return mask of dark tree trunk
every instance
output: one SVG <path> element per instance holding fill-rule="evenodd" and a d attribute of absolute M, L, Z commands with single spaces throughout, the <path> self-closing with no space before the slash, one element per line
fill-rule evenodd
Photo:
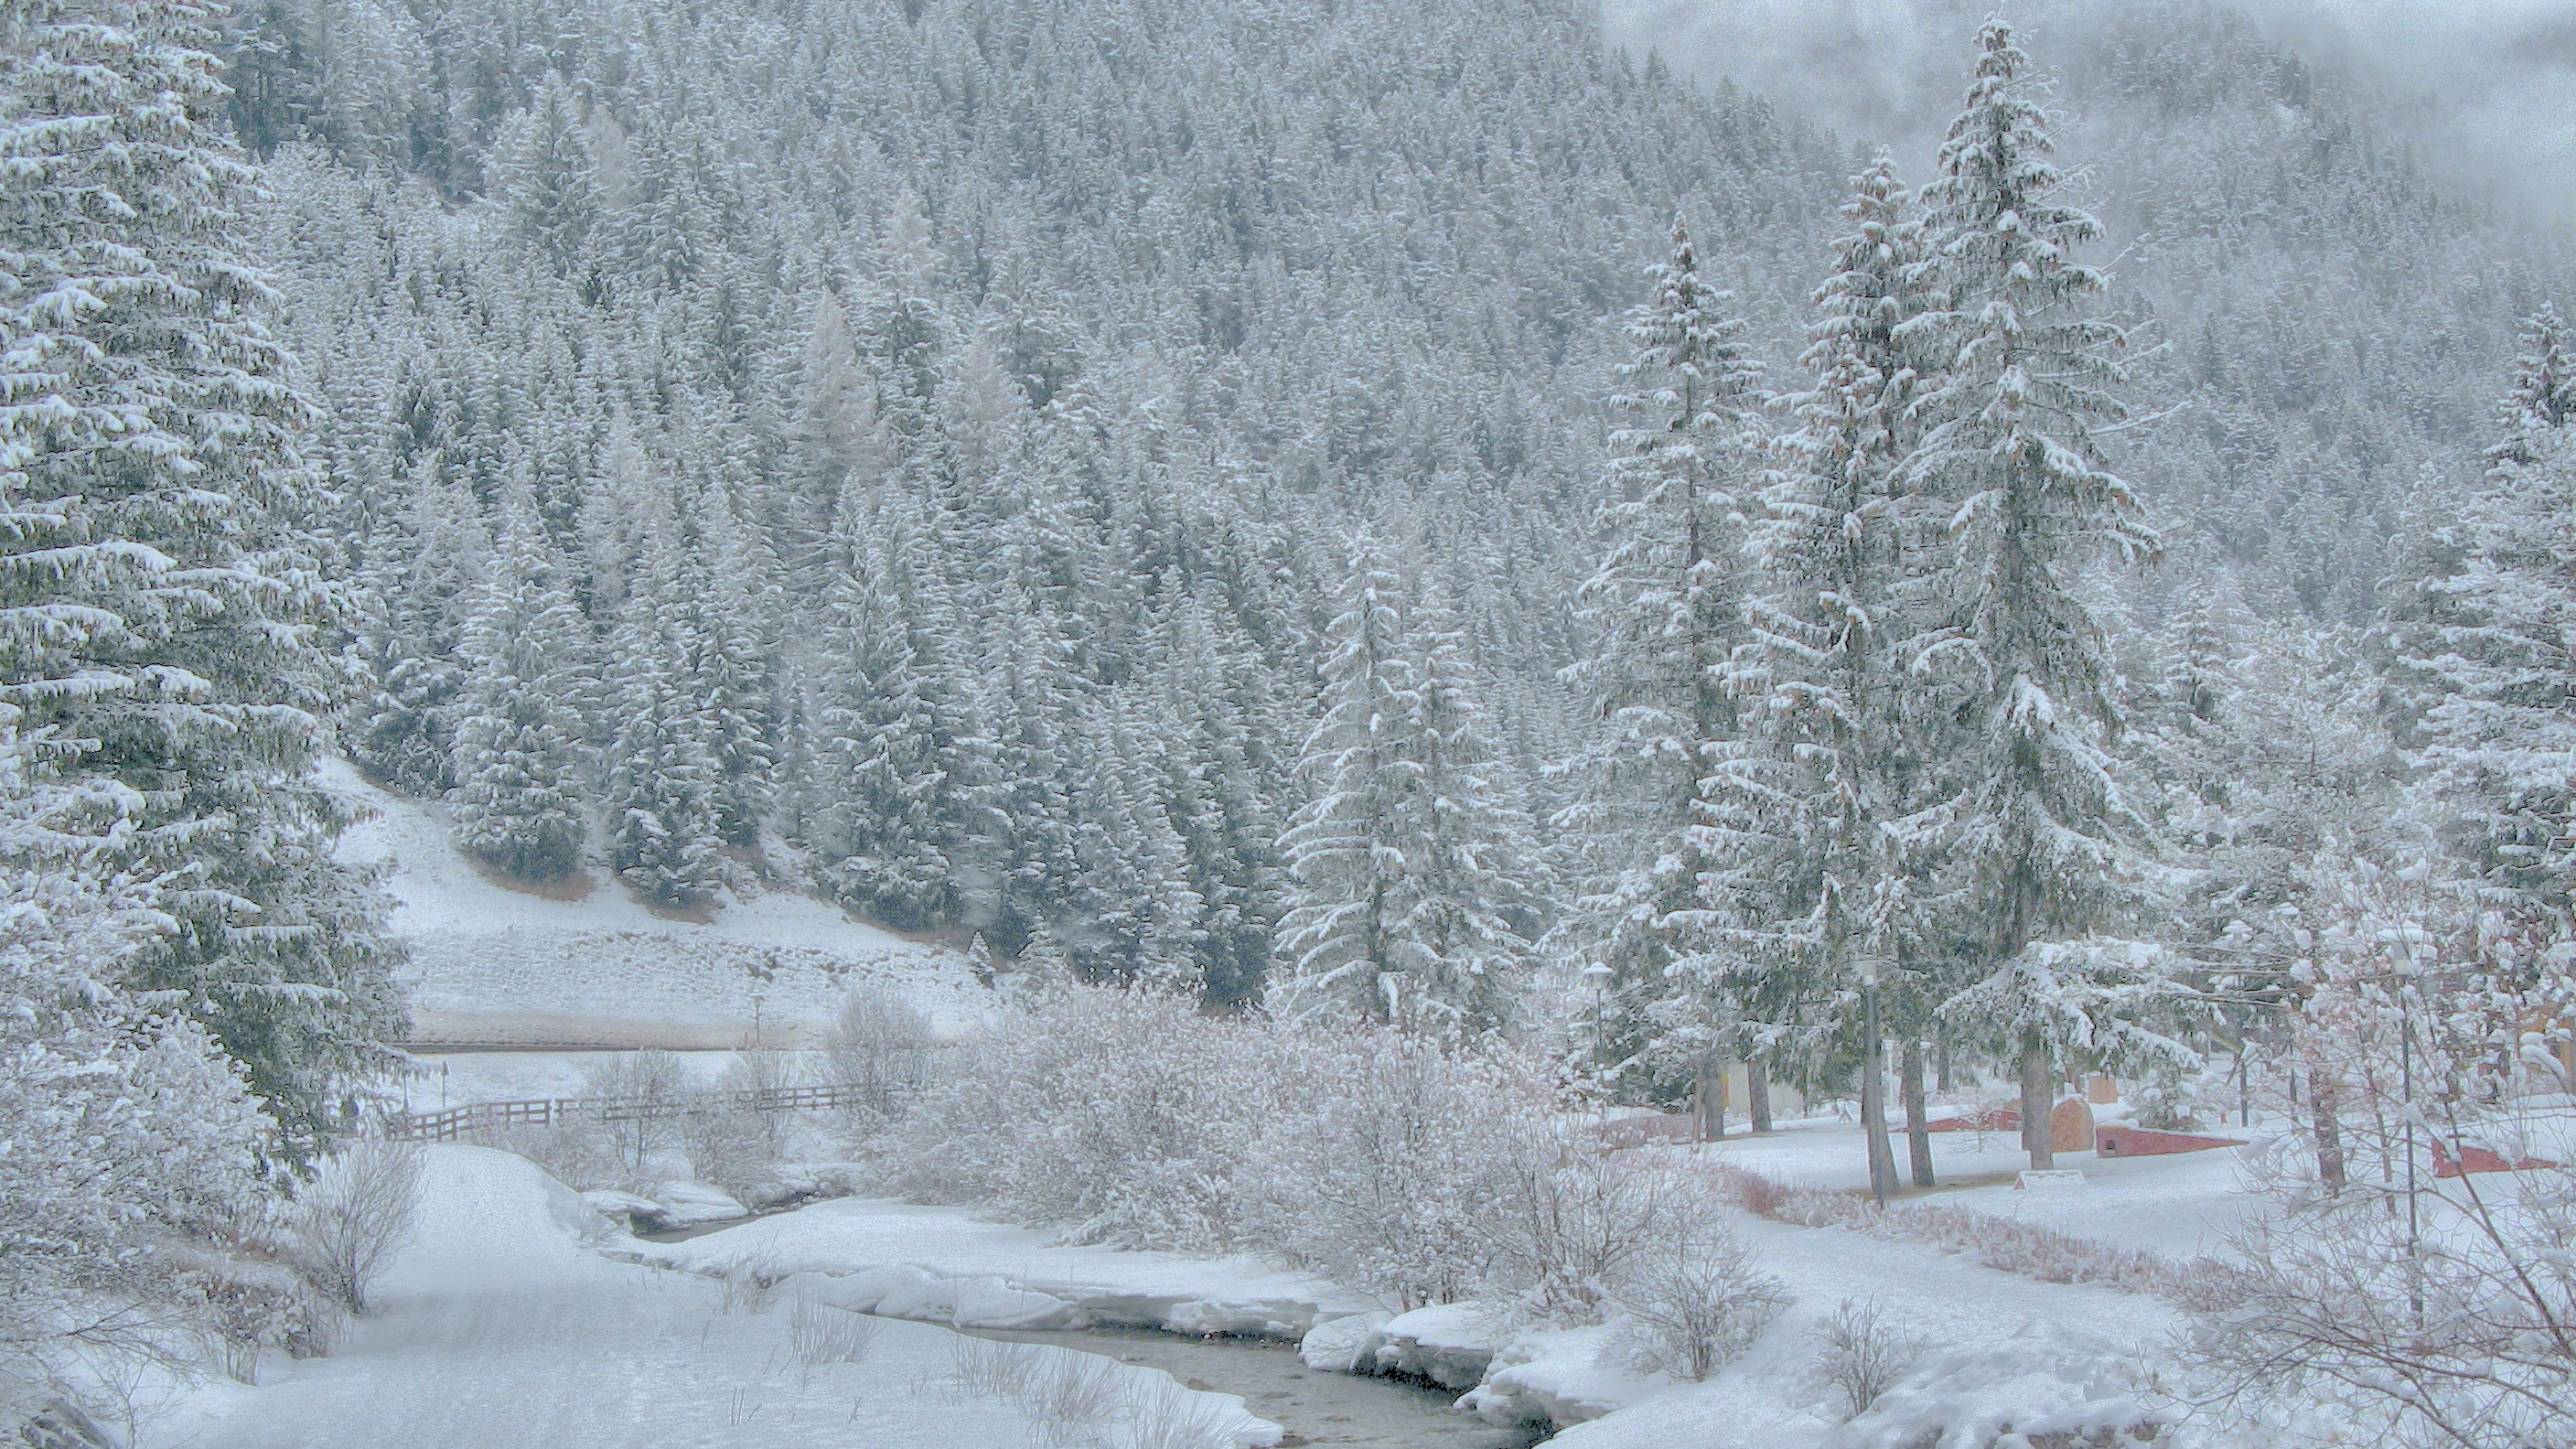
<path fill-rule="evenodd" d="M 1885 1109 L 1885 1044 L 1878 1027 L 1873 991 L 1864 1046 L 1860 1102 L 1864 1125 L 1872 1196 L 1881 1201 L 1899 1191 Z"/>
<path fill-rule="evenodd" d="M 2054 1075 L 2044 1043 L 2025 1038 L 2021 1060 L 2020 1089 L 2022 1138 L 2033 1170 L 2053 1169 L 2053 1143 L 2050 1114 L 2054 1101 L 2052 1090 Z"/>
<path fill-rule="evenodd" d="M 1910 1036 L 1903 1045 L 1900 1055 L 1900 1086 L 1908 1142 L 1910 1175 L 1914 1186 L 1929 1188 L 1935 1184 L 1931 1139 L 1925 1100 L 1923 1042 Z"/>

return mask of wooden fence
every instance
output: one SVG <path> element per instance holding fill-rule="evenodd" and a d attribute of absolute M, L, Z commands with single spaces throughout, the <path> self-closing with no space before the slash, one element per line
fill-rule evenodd
<path fill-rule="evenodd" d="M 471 1103 L 438 1110 L 389 1114 L 385 1121 L 385 1135 L 399 1141 L 449 1141 L 494 1129 L 517 1125 L 550 1126 L 580 1121 L 613 1122 L 669 1118 L 732 1110 L 766 1113 L 837 1108 L 862 1097 L 860 1090 L 835 1083 L 732 1091 L 696 1091 L 641 1098 L 559 1098 Z"/>

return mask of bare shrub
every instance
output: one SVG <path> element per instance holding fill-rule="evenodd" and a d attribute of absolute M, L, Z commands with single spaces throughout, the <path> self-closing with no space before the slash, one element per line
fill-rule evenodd
<path fill-rule="evenodd" d="M 338 1154 L 324 1160 L 313 1178 L 298 1194 L 290 1230 L 297 1267 L 317 1289 L 355 1315 L 368 1312 L 368 1294 L 410 1235 L 420 1193 L 422 1153 L 411 1144 L 362 1139 L 348 1143 Z"/>
<path fill-rule="evenodd" d="M 1235 1449 L 1240 1421 L 1225 1403 L 1168 1382 L 1157 1383 L 1130 1398 L 1125 1412 L 1126 1430 L 1121 1449 Z"/>
<path fill-rule="evenodd" d="M 616 1054 L 587 1074 L 585 1096 L 606 1102 L 592 1128 L 592 1135 L 606 1150 L 619 1188 L 642 1187 L 649 1159 L 656 1152 L 676 1144 L 679 1134 L 677 1117 L 692 1087 L 689 1077 L 676 1056 L 667 1051 L 647 1050 Z"/>
<path fill-rule="evenodd" d="M 1047 1348 L 1017 1402 L 1039 1423 L 1041 1432 L 1050 1442 L 1066 1447 L 1105 1442 L 1108 1430 L 1126 1408 L 1125 1369 L 1112 1359 L 1071 1350 Z"/>
<path fill-rule="evenodd" d="M 842 1003 L 826 1045 L 826 1064 L 832 1080 L 856 1101 L 856 1109 L 881 1121 L 895 1117 L 927 1083 L 934 1040 L 929 1018 L 901 998 L 874 989 L 851 992 Z"/>
<path fill-rule="evenodd" d="M 640 1184 L 613 1140 L 608 1125 L 590 1116 L 559 1117 L 548 1123 L 509 1123 L 474 1132 L 467 1139 L 475 1144 L 514 1153 L 533 1161 L 558 1180 L 578 1190 L 605 1188 L 636 1189 Z"/>
<path fill-rule="evenodd" d="M 1924 1345 L 1888 1318 L 1873 1297 L 1859 1299 L 1847 1298 L 1814 1328 L 1820 1376 L 1844 1396 L 1848 1419 L 1863 1413 L 1920 1360 Z"/>
<path fill-rule="evenodd" d="M 1605 1295 L 1645 1256 L 1670 1249 L 1673 1241 L 1694 1231 L 1705 1214 L 1691 1187 L 1650 1154 L 1610 1152 L 1592 1135 L 1548 1124 L 1513 1138 L 1501 1153 L 1508 1176 L 1507 1189 L 1496 1199 L 1494 1228 L 1507 1256 L 1508 1280 L 1517 1286 L 1524 1303 L 1542 1317 L 1569 1322 L 1599 1322 Z"/>
<path fill-rule="evenodd" d="M 1039 1365 L 1036 1347 L 959 1333 L 951 1344 L 952 1372 L 962 1397 L 973 1399 L 995 1398 L 1016 1401 L 1026 1390 Z"/>
<path fill-rule="evenodd" d="M 2483 1184 L 2469 1174 L 2422 1191 L 2417 1207 L 2427 1222 L 2424 1251 L 2417 1251 L 2393 1195 L 2351 1191 L 2340 1198 L 2286 1207 L 2240 1234 L 2230 1292 L 2196 1312 L 2190 1353 L 2227 1406 L 2249 1411 L 2269 1405 L 2323 1402 L 2354 1429 L 2356 1442 L 2463 1449 L 2576 1444 L 2576 1169 L 2539 1166 Z"/>
<path fill-rule="evenodd" d="M 718 1280 L 720 1293 L 717 1312 L 727 1315 L 764 1313 L 774 1305 L 776 1290 L 783 1278 L 772 1255 L 754 1252 L 734 1260 L 725 1266 Z"/>
<path fill-rule="evenodd" d="M 209 1356 L 226 1376 L 249 1386 L 258 1384 L 262 1360 L 270 1349 L 280 1349 L 297 1358 L 326 1356 L 335 1345 L 346 1310 L 285 1264 L 238 1256 L 213 1260 L 185 1275 L 187 1291 L 196 1299 Z"/>
<path fill-rule="evenodd" d="M 809 1376 L 812 1370 L 826 1365 L 863 1363 L 871 1353 L 880 1330 L 878 1319 L 827 1304 L 800 1292 L 791 1297 L 789 1319 L 789 1349 L 791 1357 Z"/>
<path fill-rule="evenodd" d="M 1609 1347 L 1631 1367 L 1697 1382 L 1742 1354 L 1791 1300 L 1785 1282 L 1757 1267 L 1746 1244 L 1722 1223 L 1705 1217 L 1684 1230 L 1664 1234 L 1629 1259 L 1609 1296 L 1621 1313 Z"/>

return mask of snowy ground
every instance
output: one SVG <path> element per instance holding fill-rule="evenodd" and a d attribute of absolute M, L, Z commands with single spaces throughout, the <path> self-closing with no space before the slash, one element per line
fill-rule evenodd
<path fill-rule="evenodd" d="M 272 1359 L 262 1386 L 210 1385 L 184 1397 L 145 1442 L 203 1449 L 459 1449 L 683 1449 L 811 1443 L 890 1449 L 1015 1449 L 1041 1442 L 1042 1423 L 1011 1403 L 962 1391 L 955 1378 L 954 1334 L 936 1326 L 882 1321 L 863 1362 L 802 1365 L 793 1347 L 793 1305 L 782 1296 L 760 1312 L 729 1304 L 719 1283 L 706 1278 L 611 1261 L 581 1239 L 599 1229 L 569 1193 L 519 1158 L 470 1147 L 432 1148 L 419 1229 L 380 1291 L 381 1314 L 356 1326 L 333 1358 L 296 1363 Z M 1215 1394 L 1190 1402 L 1231 1418 L 1238 1443 L 1268 1442 L 1276 1430 L 1240 1412 L 1239 1401 Z M 1130 1395 L 1163 1394 L 1175 1387 L 1165 1375 L 1121 1366 L 1113 1372 Z"/>
<path fill-rule="evenodd" d="M 2103 1158 L 2090 1151 L 2057 1154 L 2057 1166 L 2084 1174 L 2083 1186 L 2028 1192 L 2015 1185 L 2016 1172 L 2028 1162 L 2013 1133 L 1934 1133 L 1933 1154 L 1939 1187 L 1927 1194 L 1907 1193 L 1907 1200 L 1938 1202 L 2027 1221 L 2133 1248 L 2179 1256 L 2216 1252 L 2263 1202 L 2247 1190 L 2245 1156 L 2259 1146 L 2150 1157 Z M 1788 1124 L 1762 1137 L 1732 1137 L 1707 1149 L 1726 1160 L 1789 1184 L 1858 1190 L 1868 1185 L 1863 1131 L 1857 1121 L 1820 1120 Z M 2264 1132 L 2213 1128 L 2210 1134 L 2262 1141 Z M 1900 1174 L 1907 1169 L 1906 1145 L 1900 1131 L 1894 1143 Z"/>
<path fill-rule="evenodd" d="M 378 790 L 336 759 L 325 763 L 325 780 L 374 814 L 344 837 L 342 852 L 349 859 L 391 863 L 392 925 L 411 951 L 401 979 L 411 994 L 417 1041 L 434 1043 L 724 1047 L 736 1046 L 758 1021 L 772 1044 L 814 1041 L 848 990 L 870 987 L 903 996 L 951 1031 L 982 1019 L 991 1000 L 954 949 L 907 940 L 849 917 L 831 905 L 792 892 L 730 898 L 703 924 L 656 915 L 593 868 L 589 893 L 580 900 L 557 900 L 497 884 L 455 849 L 440 809 Z"/>

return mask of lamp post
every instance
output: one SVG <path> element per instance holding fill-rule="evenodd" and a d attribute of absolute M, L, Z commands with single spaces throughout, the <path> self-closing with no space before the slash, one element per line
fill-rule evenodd
<path fill-rule="evenodd" d="M 2401 1087 L 2405 1135 L 2405 1181 L 2410 1321 L 2420 1331 L 2423 1312 L 2420 1237 L 2420 1213 L 2416 1131 L 2417 1112 L 2412 1049 L 2412 1021 L 2421 967 L 2419 947 L 2428 943 L 2420 926 L 2409 920 L 2381 933 L 2397 958 L 2400 981 L 2398 1003 L 2400 1025 Z"/>

